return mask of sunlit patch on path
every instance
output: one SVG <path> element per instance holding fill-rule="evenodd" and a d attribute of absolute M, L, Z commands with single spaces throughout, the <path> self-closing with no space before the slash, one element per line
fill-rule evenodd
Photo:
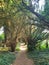
<path fill-rule="evenodd" d="M 23 51 L 27 50 L 27 45 L 26 45 L 22 43 L 20 46 L 20 50 Z"/>

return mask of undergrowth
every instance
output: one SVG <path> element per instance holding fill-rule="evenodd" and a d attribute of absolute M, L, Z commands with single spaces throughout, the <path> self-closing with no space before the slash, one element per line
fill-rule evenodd
<path fill-rule="evenodd" d="M 0 52 L 0 65 L 11 65 L 15 59 L 15 54 L 10 52 Z"/>
<path fill-rule="evenodd" d="M 36 50 L 34 51 L 28 52 L 28 57 L 33 59 L 33 60 L 35 64 L 36 65 L 49 65 L 49 50 L 45 50 L 39 51 L 40 50 Z"/>

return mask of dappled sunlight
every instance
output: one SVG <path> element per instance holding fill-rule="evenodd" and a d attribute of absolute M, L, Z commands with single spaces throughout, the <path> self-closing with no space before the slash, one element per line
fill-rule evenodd
<path fill-rule="evenodd" d="M 0 29 L 0 35 L 4 33 L 4 28 L 3 25 Z"/>
<path fill-rule="evenodd" d="M 49 65 L 49 0 L 0 0 L 0 65 L 11 65 L 11 64 L 14 65 L 34 65 L 34 64 L 34 60 L 36 64 L 35 65 Z M 16 63 L 12 64 L 14 59 L 15 61 L 15 62 Z M 16 61 L 15 58 L 13 57 L 15 57 L 16 54 Z M 29 53 L 29 57 L 28 55 Z M 33 64 L 32 63 L 33 61 Z"/>
<path fill-rule="evenodd" d="M 22 43 L 21 42 L 20 49 L 22 51 L 28 50 L 27 49 L 27 45 L 25 45 Z"/>

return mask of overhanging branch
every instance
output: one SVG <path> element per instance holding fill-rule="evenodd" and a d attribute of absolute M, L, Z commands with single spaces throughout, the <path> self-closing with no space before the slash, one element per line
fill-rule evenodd
<path fill-rule="evenodd" d="M 34 8 L 31 8 L 24 3 L 23 0 L 22 1 L 22 3 L 26 10 L 27 9 L 28 10 L 37 16 L 40 20 L 44 21 L 44 23 L 47 24 L 45 25 L 49 27 L 49 23 L 45 18 L 45 17 L 38 13 L 34 11 Z"/>

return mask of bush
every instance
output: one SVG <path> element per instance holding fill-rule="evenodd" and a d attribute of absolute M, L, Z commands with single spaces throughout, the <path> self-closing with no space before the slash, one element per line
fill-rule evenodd
<path fill-rule="evenodd" d="M 45 50 L 41 51 L 34 50 L 36 51 L 32 52 L 34 51 L 30 52 L 28 52 L 28 57 L 33 59 L 35 64 L 36 65 L 49 65 L 49 52 Z"/>
<path fill-rule="evenodd" d="M 34 51 L 35 48 L 36 50 L 36 45 L 35 47 L 36 43 L 36 40 L 34 40 L 30 37 L 28 40 L 28 46 L 27 44 L 28 48 L 28 51 Z"/>
<path fill-rule="evenodd" d="M 14 54 L 10 52 L 1 52 L 0 55 L 0 65 L 10 65 L 12 62 L 13 64 L 13 62 L 15 58 L 15 54 Z"/>

